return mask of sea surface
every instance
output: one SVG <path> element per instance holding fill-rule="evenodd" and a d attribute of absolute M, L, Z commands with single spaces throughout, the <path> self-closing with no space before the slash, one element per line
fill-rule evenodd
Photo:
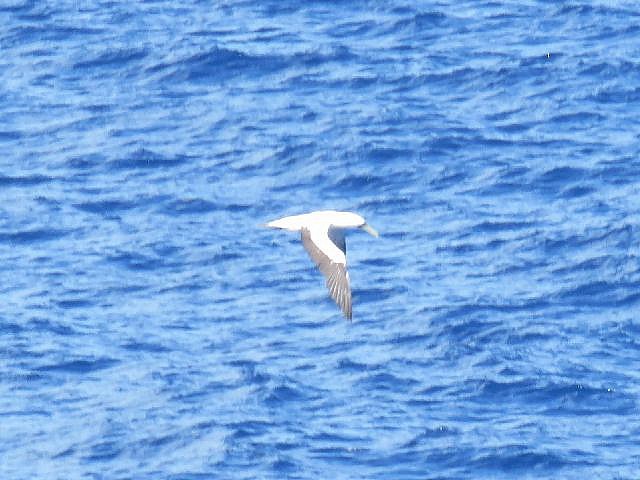
<path fill-rule="evenodd" d="M 18 479 L 620 479 L 640 479 L 640 4 L 636 1 L 253 1 L 0 0 L 0 479 Z M 322 209 L 358 211 L 382 235 L 377 239 L 356 231 L 347 239 L 354 308 L 353 322 L 343 319 L 295 234 L 262 228 L 267 220 Z"/>

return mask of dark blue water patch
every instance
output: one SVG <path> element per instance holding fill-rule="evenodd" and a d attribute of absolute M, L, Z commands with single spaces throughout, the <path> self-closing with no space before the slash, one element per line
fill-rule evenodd
<path fill-rule="evenodd" d="M 84 299 L 68 299 L 64 300 L 56 301 L 56 305 L 61 308 L 66 310 L 73 309 L 83 309 L 91 306 L 95 304 L 93 301 Z"/>
<path fill-rule="evenodd" d="M 402 259 L 402 257 L 380 257 L 376 258 L 362 259 L 359 263 L 363 265 L 374 267 L 387 268 L 394 268 Z"/>
<path fill-rule="evenodd" d="M 548 185 L 564 184 L 581 180 L 587 176 L 587 171 L 583 169 L 572 167 L 564 166 L 562 167 L 556 167 L 549 170 L 544 173 L 537 178 L 536 182 Z"/>
<path fill-rule="evenodd" d="M 598 177 L 602 182 L 613 185 L 620 185 L 635 184 L 640 176 L 640 163 L 637 159 L 626 157 L 615 163 L 604 167 L 598 172 Z"/>
<path fill-rule="evenodd" d="M 505 407 L 509 403 L 534 405 L 546 414 L 563 415 L 589 415 L 607 412 L 612 415 L 625 415 L 637 408 L 634 396 L 605 387 L 598 388 L 578 383 L 569 383 L 543 382 L 539 379 L 524 379 L 511 381 L 502 381 L 488 380 L 467 382 L 467 387 L 475 401 L 482 404 L 501 405 Z"/>
<path fill-rule="evenodd" d="M 157 256 L 165 258 L 170 258 L 179 257 L 185 250 L 185 245 L 180 245 L 179 247 L 179 242 L 171 242 L 167 240 L 161 240 L 159 241 L 154 241 L 153 243 L 144 245 L 144 248 L 150 248 Z M 202 241 L 197 243 L 198 248 L 210 244 L 206 242 Z"/>
<path fill-rule="evenodd" d="M 296 332 L 300 330 L 322 330 L 326 326 L 319 322 L 312 320 L 307 320 L 300 316 L 293 320 L 288 321 L 288 325 L 292 332 Z"/>
<path fill-rule="evenodd" d="M 35 387 L 35 383 L 48 380 L 48 375 L 45 375 L 36 371 L 18 371 L 14 370 L 0 372 L 0 380 L 5 384 L 13 384 L 16 390 L 30 390 Z"/>
<path fill-rule="evenodd" d="M 337 444 L 343 444 L 347 446 L 351 446 L 363 440 L 361 436 L 352 434 L 340 433 L 340 431 L 332 430 L 327 431 L 322 429 L 321 431 L 306 434 L 308 440 L 322 444 L 328 444 L 337 447 Z"/>
<path fill-rule="evenodd" d="M 485 136 L 479 136 L 471 141 L 481 147 L 493 148 L 503 150 L 508 148 L 519 143 L 517 139 L 497 137 Z"/>
<path fill-rule="evenodd" d="M 557 14 L 564 15 L 568 14 L 585 17 L 590 17 L 596 14 L 596 18 L 608 18 L 611 20 L 616 17 L 626 20 L 631 17 L 638 17 L 640 14 L 636 9 L 631 9 L 607 4 L 599 5 L 592 5 L 588 3 L 578 3 L 574 4 L 571 4 L 559 6 Z"/>
<path fill-rule="evenodd" d="M 126 48 L 122 49 L 113 49 L 102 52 L 93 58 L 87 59 L 74 63 L 72 69 L 85 70 L 97 68 L 102 68 L 106 67 L 111 69 L 128 67 L 130 63 L 136 61 L 144 59 L 149 54 L 145 49 Z"/>
<path fill-rule="evenodd" d="M 274 426 L 274 424 L 270 422 L 255 420 L 246 420 L 248 421 L 236 422 L 232 421 L 226 424 L 226 427 L 232 430 L 232 434 L 228 438 L 236 440 L 259 436 L 269 432 Z"/>
<path fill-rule="evenodd" d="M 487 121 L 494 122 L 506 121 L 508 120 L 513 121 L 513 117 L 520 117 L 523 112 L 523 107 L 507 110 L 503 110 L 496 112 L 486 113 L 484 117 Z"/>
<path fill-rule="evenodd" d="M 353 295 L 354 303 L 366 303 L 386 300 L 394 297 L 407 291 L 406 287 L 402 287 L 389 288 L 379 288 L 357 289 L 353 291 Z"/>
<path fill-rule="evenodd" d="M 492 472 L 498 471 L 510 473 L 536 471 L 539 475 L 544 471 L 558 473 L 559 469 L 566 467 L 573 466 L 582 463 L 555 452 L 543 450 L 536 450 L 527 445 L 513 445 L 497 448 L 492 448 L 493 452 L 482 456 L 472 461 L 473 466 L 482 469 Z"/>
<path fill-rule="evenodd" d="M 619 73 L 623 73 L 628 75 L 635 73 L 636 67 L 634 63 L 623 60 L 615 64 L 611 61 L 604 61 L 593 64 L 594 63 L 582 63 L 579 65 L 585 67 L 579 72 L 583 75 L 588 76 L 599 76 L 608 79 Z"/>
<path fill-rule="evenodd" d="M 526 132 L 535 126 L 534 124 L 530 123 L 525 124 L 515 122 L 517 123 L 513 123 L 495 126 L 496 130 L 500 132 L 511 134 L 520 133 Z"/>
<path fill-rule="evenodd" d="M 188 472 L 182 472 L 178 474 L 169 474 L 166 478 L 169 480 L 211 480 L 211 473 L 209 472 L 204 473 Z M 153 478 L 157 478 L 165 475 L 165 471 L 161 472 L 153 472 Z"/>
<path fill-rule="evenodd" d="M 560 195 L 561 198 L 569 199 L 573 199 L 588 196 L 594 193 L 597 190 L 593 187 L 589 186 L 573 186 L 562 191 Z"/>
<path fill-rule="evenodd" d="M 496 249 L 506 244 L 508 242 L 503 239 L 490 239 L 492 240 L 483 239 L 483 241 L 474 244 L 468 243 L 459 243 L 451 245 L 439 246 L 436 249 L 436 253 L 449 253 L 455 255 L 464 257 L 477 252 L 492 249 Z"/>
<path fill-rule="evenodd" d="M 37 3 L 40 3 L 33 0 L 20 0 L 13 2 L 7 2 L 1 5 L 0 6 L 0 12 L 4 12 L 19 13 L 23 14 L 35 8 Z"/>
<path fill-rule="evenodd" d="M 311 67 L 315 67 L 329 63 L 336 62 L 343 62 L 354 61 L 359 57 L 347 47 L 343 45 L 335 45 L 327 50 L 313 50 L 294 54 L 292 57 L 292 63 L 297 66 Z"/>
<path fill-rule="evenodd" d="M 336 25 L 331 28 L 327 32 L 329 36 L 337 38 L 348 37 L 354 35 L 363 36 L 372 31 L 376 27 L 376 22 L 370 20 L 368 21 L 362 21 L 358 22 L 354 21 L 347 21 Z"/>
<path fill-rule="evenodd" d="M 379 192 L 383 192 L 388 190 L 389 181 L 387 175 L 374 175 L 370 174 L 364 175 L 353 175 L 353 174 L 342 178 L 333 185 L 327 184 L 326 191 L 333 191 L 336 189 L 342 189 L 356 193 Z"/>
<path fill-rule="evenodd" d="M 208 213 L 211 212 L 225 210 L 226 206 L 209 201 L 197 198 L 191 199 L 179 199 L 165 204 L 163 208 L 163 212 L 172 215 L 183 215 Z M 250 208 L 248 205 L 246 208 Z"/>
<path fill-rule="evenodd" d="M 42 366 L 37 368 L 36 371 L 41 372 L 55 372 L 75 374 L 81 375 L 101 370 L 110 368 L 119 363 L 121 361 L 111 358 L 104 357 L 93 360 L 75 360 L 47 365 Z"/>
<path fill-rule="evenodd" d="M 309 158 L 314 156 L 317 150 L 317 146 L 315 142 L 311 141 L 305 142 L 300 142 L 293 138 L 285 138 L 281 147 L 277 148 L 273 154 L 268 158 L 267 162 L 277 168 L 277 173 L 289 173 L 290 169 L 298 163 L 307 163 Z M 293 187 L 288 185 L 287 190 Z"/>
<path fill-rule="evenodd" d="M 34 416 L 47 417 L 51 417 L 52 413 L 49 411 L 31 409 L 33 410 L 15 411 L 4 411 L 0 412 L 0 417 L 10 417 L 14 416 L 19 417 L 27 417 Z"/>
<path fill-rule="evenodd" d="M 359 458 L 359 460 L 374 468 L 382 468 L 391 473 L 394 474 L 400 471 L 406 471 L 407 467 L 411 462 L 415 462 L 415 452 L 402 449 L 396 449 L 388 451 L 381 455 L 380 453 L 367 452 Z M 388 428 L 385 430 L 393 431 L 393 428 Z"/>
<path fill-rule="evenodd" d="M 374 371 L 379 370 L 380 367 L 376 365 L 372 365 L 364 363 L 354 361 L 348 358 L 344 358 L 339 361 L 337 365 L 340 370 L 345 371 L 355 372 Z"/>
<path fill-rule="evenodd" d="M 90 462 L 105 462 L 114 459 L 123 451 L 122 442 L 115 440 L 113 441 L 106 441 L 91 445 L 89 454 L 83 459 Z"/>
<path fill-rule="evenodd" d="M 86 105 L 82 106 L 82 110 L 92 113 L 100 114 L 104 114 L 110 112 L 115 106 L 111 104 L 99 103 L 93 103 L 95 104 Z"/>
<path fill-rule="evenodd" d="M 67 458 L 75 454 L 77 451 L 76 447 L 72 446 L 52 455 L 51 458 L 55 460 L 56 459 L 62 459 Z"/>
<path fill-rule="evenodd" d="M 430 179 L 429 183 L 431 190 L 441 190 L 453 187 L 459 187 L 468 177 L 468 172 L 464 171 L 456 171 L 447 167 L 441 170 Z"/>
<path fill-rule="evenodd" d="M 271 463 L 272 470 L 281 474 L 285 474 L 289 475 L 295 472 L 301 470 L 295 462 L 281 456 L 277 460 Z"/>
<path fill-rule="evenodd" d="M 184 282 L 179 284 L 161 288 L 156 291 L 161 294 L 169 292 L 185 292 L 190 293 L 195 292 L 200 290 L 204 290 L 211 287 L 209 279 L 203 279 L 197 282 Z M 222 298 L 217 301 L 221 304 L 231 302 L 235 299 L 229 298 L 222 299 Z"/>
<path fill-rule="evenodd" d="M 207 51 L 196 54 L 172 64 L 159 64 L 149 69 L 150 73 L 169 69 L 170 73 L 165 77 L 165 81 L 188 81 L 193 82 L 209 80 L 228 80 L 241 75 L 262 76 L 281 70 L 288 65 L 286 57 L 275 55 L 254 55 L 237 50 L 219 47 L 213 47 Z"/>
<path fill-rule="evenodd" d="M 485 308 L 473 305 L 465 305 L 465 306 L 447 309 L 442 313 L 436 314 L 431 318 L 431 322 L 434 327 L 434 334 L 439 337 L 452 338 L 456 339 L 459 338 L 470 339 L 484 334 L 502 324 L 495 321 L 489 321 L 488 318 L 495 318 L 494 308 Z"/>
<path fill-rule="evenodd" d="M 141 440 L 136 447 L 138 447 L 145 451 L 153 452 L 160 448 L 179 441 L 181 437 L 178 433 L 171 433 L 170 434 L 155 436 Z"/>
<path fill-rule="evenodd" d="M 26 38 L 33 42 L 63 42 L 71 44 L 86 36 L 94 35 L 98 35 L 104 32 L 104 29 L 85 27 L 79 27 L 63 26 L 58 24 L 46 22 L 38 25 L 21 25 L 10 30 L 11 34 L 6 39 L 9 45 L 23 45 Z"/>
<path fill-rule="evenodd" d="M 201 262 L 201 265 L 206 266 L 217 266 L 226 262 L 246 258 L 247 254 L 246 252 L 240 252 L 231 247 L 223 246 L 220 251 L 208 256 L 206 259 Z M 268 282 L 263 285 L 259 282 L 264 281 L 264 279 L 258 279 L 257 283 L 251 284 L 254 286 L 273 286 L 279 284 L 274 279 L 273 283 Z"/>
<path fill-rule="evenodd" d="M 74 207 L 86 212 L 108 216 L 137 207 L 138 202 L 129 200 L 117 200 L 98 200 L 96 201 L 92 200 L 74 204 Z"/>
<path fill-rule="evenodd" d="M 356 448 L 355 450 L 353 446 L 346 445 L 342 446 L 330 445 L 325 446 L 317 446 L 309 450 L 313 458 L 316 458 L 333 463 L 337 463 L 345 465 L 352 465 Z M 363 452 L 358 449 L 359 454 Z M 314 441 L 313 445 L 317 445 Z"/>
<path fill-rule="evenodd" d="M 610 327 L 608 331 L 612 339 L 618 340 L 622 343 L 636 348 L 640 347 L 640 324 L 636 323 L 635 320 L 629 320 L 622 322 L 613 323 Z"/>
<path fill-rule="evenodd" d="M 421 75 L 408 79 L 408 85 L 412 87 L 427 87 L 432 88 L 437 87 L 451 89 L 453 88 L 463 90 L 472 85 L 476 85 L 478 79 L 486 75 L 485 71 L 470 67 L 460 67 L 439 73 L 431 73 Z M 452 143 L 458 143 L 453 141 L 456 137 L 455 134 L 449 142 Z M 455 133 L 455 128 L 450 130 Z"/>
<path fill-rule="evenodd" d="M 435 439 L 445 438 L 453 436 L 458 436 L 460 433 L 458 429 L 452 428 L 445 425 L 441 425 L 439 426 L 425 429 L 402 446 L 404 448 L 414 449 L 423 445 L 431 442 Z"/>
<path fill-rule="evenodd" d="M 440 155 L 447 156 L 454 155 L 462 149 L 466 148 L 469 142 L 469 138 L 459 135 L 445 134 L 437 137 L 437 138 L 428 140 L 423 146 L 425 149 L 425 153 L 429 155 Z"/>
<path fill-rule="evenodd" d="M 387 147 L 373 147 L 367 149 L 365 156 L 370 160 L 374 162 L 386 162 L 393 161 L 397 159 L 401 159 L 405 160 L 414 157 L 414 152 L 410 150 Z"/>
<path fill-rule="evenodd" d="M 589 95 L 586 99 L 594 101 L 601 104 L 625 104 L 638 102 L 640 99 L 640 87 L 634 88 L 627 88 L 619 86 L 610 86 L 599 89 L 597 93 Z"/>
<path fill-rule="evenodd" d="M 106 261 L 133 271 L 151 271 L 157 269 L 169 268 L 174 266 L 178 263 L 174 260 L 155 255 L 144 254 L 137 251 L 130 252 L 122 251 L 106 257 Z"/>
<path fill-rule="evenodd" d="M 107 159 L 104 155 L 97 153 L 82 155 L 81 156 L 73 155 L 69 157 L 66 161 L 64 165 L 68 168 L 73 170 L 77 170 L 84 171 L 108 164 Z M 75 173 L 76 176 L 79 173 Z"/>
<path fill-rule="evenodd" d="M 433 30 L 447 24 L 448 18 L 445 13 L 438 11 L 432 11 L 430 12 L 423 12 L 415 13 L 408 18 L 403 18 L 395 22 L 391 30 L 394 31 L 408 30 L 414 33 L 422 32 L 436 37 L 440 34 Z M 409 12 L 405 12 L 406 16 Z"/>
<path fill-rule="evenodd" d="M 536 381 L 529 379 L 524 380 L 502 381 L 486 380 L 481 382 L 478 386 L 478 401 L 483 401 L 503 403 L 509 401 L 516 401 L 520 402 L 524 400 L 526 396 L 538 388 Z M 473 384 L 476 382 L 470 382 Z"/>
<path fill-rule="evenodd" d="M 638 404 L 635 396 L 612 388 L 601 387 L 597 388 L 581 384 L 549 384 L 540 393 L 542 404 L 547 414 L 556 415 L 588 416 L 601 414 L 606 415 L 619 415 L 624 416 L 632 414 L 637 411 Z"/>
<path fill-rule="evenodd" d="M 412 200 L 407 196 L 387 196 L 376 194 L 372 198 L 361 201 L 358 205 L 358 209 L 361 210 L 376 212 L 376 214 L 380 214 L 397 211 L 410 205 Z"/>
<path fill-rule="evenodd" d="M 18 176 L 6 176 L 0 175 L 0 187 L 9 187 L 13 186 L 22 187 L 30 187 L 47 183 L 51 182 L 53 178 L 48 176 L 35 174 L 34 175 Z"/>
<path fill-rule="evenodd" d="M 245 360 L 237 360 L 235 361 L 227 362 L 227 364 L 241 369 L 243 377 L 243 383 L 257 385 L 263 385 L 271 380 L 271 376 L 266 373 L 261 372 L 256 362 Z"/>
<path fill-rule="evenodd" d="M 70 326 L 64 323 L 50 319 L 44 318 L 33 318 L 29 320 L 25 329 L 31 330 L 35 332 L 46 332 L 64 336 L 78 335 L 78 331 L 74 329 Z"/>
<path fill-rule="evenodd" d="M 548 307 L 551 303 L 546 298 L 538 297 L 533 297 L 526 299 L 511 301 L 506 300 L 502 303 L 489 303 L 480 301 L 474 304 L 466 304 L 445 310 L 438 318 L 441 316 L 452 319 L 457 318 L 467 318 L 485 314 L 492 312 L 498 312 L 509 313 L 538 311 Z"/>
<path fill-rule="evenodd" d="M 177 392 L 169 396 L 168 400 L 183 405 L 200 405 L 208 400 L 213 395 L 226 393 L 235 386 L 224 382 L 212 381 L 196 389 L 186 388 L 182 388 Z"/>
<path fill-rule="evenodd" d="M 544 238 L 541 243 L 542 248 L 549 254 L 557 254 L 561 252 L 571 252 L 575 248 L 592 245 L 596 245 L 601 242 L 608 242 L 609 248 L 620 248 L 628 250 L 634 237 L 633 232 L 635 231 L 631 225 L 625 225 L 613 228 L 612 226 L 593 228 L 579 234 L 574 234 L 558 238 Z"/>
<path fill-rule="evenodd" d="M 25 245 L 56 240 L 64 237 L 71 232 L 67 230 L 61 230 L 50 228 L 52 229 L 37 229 L 12 232 L 0 232 L 0 243 L 6 243 L 14 245 Z"/>
<path fill-rule="evenodd" d="M 4 319 L 0 319 L 0 334 L 16 334 L 21 333 L 24 329 L 24 327 L 14 322 L 8 321 Z"/>
<path fill-rule="evenodd" d="M 6 141 L 17 140 L 21 138 L 22 138 L 23 134 L 19 131 L 2 130 L 1 132 L 0 130 L 0 141 Z"/>
<path fill-rule="evenodd" d="M 556 167 L 541 174 L 530 184 L 530 188 L 535 191 L 545 194 L 563 196 L 567 189 L 572 187 L 581 186 L 574 184 L 580 183 L 589 178 L 589 171 L 580 168 L 568 167 Z"/>
<path fill-rule="evenodd" d="M 523 221 L 484 221 L 470 228 L 475 232 L 488 233 L 510 231 L 519 231 L 525 229 L 530 229 L 537 224 L 533 222 Z"/>
<path fill-rule="evenodd" d="M 632 290 L 632 292 L 625 296 L 623 295 L 617 302 L 618 307 L 632 307 L 640 303 L 640 282 L 636 282 L 635 291 Z"/>
<path fill-rule="evenodd" d="M 283 406 L 288 403 L 307 399 L 308 397 L 303 390 L 284 384 L 281 384 L 269 389 L 269 392 L 264 399 L 265 404 L 272 407 Z"/>
<path fill-rule="evenodd" d="M 391 343 L 400 345 L 409 344 L 415 344 L 416 347 L 422 346 L 425 348 L 433 343 L 433 335 L 429 334 L 407 334 L 405 335 L 399 335 L 394 338 Z"/>
<path fill-rule="evenodd" d="M 550 333 L 523 331 L 512 331 L 505 336 L 505 343 L 509 345 L 536 345 L 536 343 L 541 343 L 556 339 L 554 335 Z M 508 368 L 501 371 L 501 374 L 506 375 L 517 375 L 518 373 Z"/>
<path fill-rule="evenodd" d="M 640 287 L 640 282 L 628 282 L 616 281 L 595 280 L 588 282 L 579 284 L 576 286 L 565 289 L 558 293 L 556 297 L 557 302 L 564 304 L 570 304 L 578 306 L 603 306 L 618 305 L 622 299 L 626 304 L 633 304 L 637 297 L 635 295 Z M 632 292 L 631 295 L 625 295 L 625 292 Z"/>
<path fill-rule="evenodd" d="M 551 271 L 555 275 L 562 275 L 570 273 L 579 272 L 596 271 L 605 264 L 605 263 L 614 259 L 613 255 L 603 255 L 593 258 L 587 259 L 577 263 L 573 263 L 569 265 L 555 268 Z"/>
<path fill-rule="evenodd" d="M 176 155 L 171 157 L 160 154 L 145 148 L 139 148 L 126 157 L 115 160 L 109 162 L 110 166 L 116 169 L 153 169 L 179 166 L 189 161 L 190 157 L 186 155 Z"/>
<path fill-rule="evenodd" d="M 401 378 L 389 373 L 379 372 L 368 375 L 357 382 L 358 386 L 370 392 L 385 391 L 394 391 L 398 392 L 407 391 L 420 384 L 419 381 L 409 378 Z"/>
<path fill-rule="evenodd" d="M 131 340 L 121 345 L 124 349 L 136 352 L 159 353 L 165 353 L 171 351 L 171 349 L 163 345 L 162 344 L 142 341 Z"/>
<path fill-rule="evenodd" d="M 586 127 L 590 127 L 597 123 L 604 121 L 606 117 L 597 113 L 587 112 L 581 111 L 583 112 L 574 112 L 557 115 L 552 117 L 549 121 L 555 124 L 563 124 L 563 123 L 576 125 L 582 128 Z"/>
<path fill-rule="evenodd" d="M 230 202 L 229 202 L 225 204 L 224 209 L 226 211 L 232 213 L 240 212 L 244 212 L 253 208 L 253 205 L 249 204 L 242 204 Z"/>

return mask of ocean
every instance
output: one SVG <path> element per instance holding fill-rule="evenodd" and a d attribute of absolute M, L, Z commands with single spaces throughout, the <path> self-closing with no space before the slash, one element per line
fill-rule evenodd
<path fill-rule="evenodd" d="M 639 479 L 640 470 L 640 3 L 628 1 L 306 1 L 218 1 L 0 0 L 0 474 L 1 479 L 47 479 Z M 382 235 L 377 239 L 357 231 L 347 238 L 354 321 L 345 321 L 295 234 L 263 228 L 269 220 L 326 208 L 360 213 Z"/>

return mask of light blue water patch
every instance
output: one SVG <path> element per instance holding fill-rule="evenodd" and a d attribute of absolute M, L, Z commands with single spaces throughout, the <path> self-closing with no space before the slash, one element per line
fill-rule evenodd
<path fill-rule="evenodd" d="M 597 3 L 399 2 L 170 2 L 41 2 L 10 0 L 0 4 L 0 387 L 0 478 L 187 479 L 205 478 L 388 479 L 637 478 L 640 471 L 640 340 L 640 107 L 640 9 L 632 2 Z M 327 208 L 359 212 L 382 234 L 379 239 L 357 234 L 348 237 L 354 320 L 343 320 L 296 235 L 263 229 L 266 220 Z"/>

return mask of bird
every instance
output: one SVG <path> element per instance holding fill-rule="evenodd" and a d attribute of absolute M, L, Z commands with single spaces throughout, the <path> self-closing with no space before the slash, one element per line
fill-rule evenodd
<path fill-rule="evenodd" d="M 267 222 L 266 227 L 300 232 L 302 243 L 309 255 L 326 279 L 326 283 L 330 296 L 340 308 L 347 319 L 352 320 L 352 302 L 349 275 L 347 270 L 346 253 L 345 230 L 359 228 L 375 237 L 379 236 L 378 232 L 367 223 L 363 217 L 355 213 L 344 211 L 325 210 L 290 216 Z"/>

